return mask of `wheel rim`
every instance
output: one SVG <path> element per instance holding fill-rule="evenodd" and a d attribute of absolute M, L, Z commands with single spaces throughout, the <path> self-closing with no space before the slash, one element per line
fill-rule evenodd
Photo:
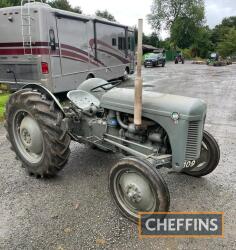
<path fill-rule="evenodd" d="M 42 160 L 44 153 L 44 147 L 43 136 L 40 128 L 37 122 L 36 121 L 27 111 L 23 110 L 18 110 L 15 114 L 13 118 L 13 134 L 15 141 L 17 147 L 20 153 L 25 160 L 32 164 L 36 164 L 40 162 Z"/>
<path fill-rule="evenodd" d="M 187 170 L 187 171 L 194 172 L 198 172 L 206 168 L 208 165 L 210 161 L 210 155 L 209 148 L 205 142 L 204 141 L 202 142 L 200 158 L 197 160 L 196 161 L 196 162 L 193 167 L 192 167 L 188 169 Z"/>
<path fill-rule="evenodd" d="M 134 217 L 138 218 L 138 212 L 154 212 L 156 208 L 157 202 L 159 202 L 156 197 L 153 189 L 146 177 L 139 172 L 127 167 L 126 169 L 123 169 L 117 172 L 114 178 L 113 185 L 116 196 L 119 203 L 126 212 Z"/>

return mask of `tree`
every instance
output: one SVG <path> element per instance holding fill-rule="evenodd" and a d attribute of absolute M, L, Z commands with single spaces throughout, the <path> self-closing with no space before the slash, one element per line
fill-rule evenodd
<path fill-rule="evenodd" d="M 170 29 L 171 36 L 171 40 L 174 42 L 177 47 L 182 48 L 189 48 L 194 42 L 197 36 L 198 27 L 196 25 L 193 20 L 192 20 L 187 17 L 178 17 L 172 25 Z"/>
<path fill-rule="evenodd" d="M 229 56 L 235 53 L 236 53 L 236 28 L 230 28 L 229 33 L 225 35 L 224 39 L 220 42 L 219 43 L 217 47 L 218 52 L 224 57 Z"/>
<path fill-rule="evenodd" d="M 153 3 L 151 7 L 151 12 L 148 16 L 148 20 L 152 27 L 155 32 L 159 31 L 163 28 L 166 29 L 170 29 L 173 24 L 176 20 L 177 19 L 181 18 L 185 18 L 189 20 L 191 20 L 198 26 L 202 24 L 203 24 L 204 20 L 205 14 L 204 0 L 153 0 Z"/>
<path fill-rule="evenodd" d="M 156 33 L 154 31 L 150 36 L 144 34 L 146 33 L 143 33 L 143 44 L 151 45 L 155 47 L 158 47 L 159 43 L 159 39 Z M 136 26 L 133 27 L 134 31 L 135 44 L 137 45 L 138 35 L 138 30 Z"/>
<path fill-rule="evenodd" d="M 216 26 L 215 27 L 212 31 L 211 37 L 210 38 L 212 42 L 215 46 L 216 48 L 218 45 L 218 43 L 220 43 L 230 31 L 232 27 L 233 28 L 236 28 L 236 16 L 231 16 L 233 17 L 225 18 L 223 19 L 222 23 Z"/>
<path fill-rule="evenodd" d="M 173 49 L 173 45 L 170 38 L 169 37 L 164 40 L 160 40 L 159 43 L 159 47 L 162 48 L 166 49 L 167 50 L 172 50 Z"/>
<path fill-rule="evenodd" d="M 81 7 L 77 6 L 73 8 L 72 7 L 72 12 L 79 13 L 77 14 L 82 14 L 82 10 Z"/>
<path fill-rule="evenodd" d="M 5 7 L 16 6 L 20 6 L 22 1 L 20 0 L 0 0 L 0 8 Z M 24 4 L 27 3 L 27 0 L 25 0 L 24 3 Z M 46 2 L 46 0 L 43 0 L 43 2 Z"/>
<path fill-rule="evenodd" d="M 21 0 L 0 0 L 0 8 L 14 6 L 20 6 L 21 4 Z"/>
<path fill-rule="evenodd" d="M 197 34 L 197 35 L 194 42 L 191 47 L 192 51 L 192 56 L 197 56 L 203 58 L 204 58 L 208 57 L 209 53 L 209 52 L 214 50 L 214 48 L 213 44 L 210 39 L 211 33 L 210 27 L 206 26 L 198 29 Z"/>
<path fill-rule="evenodd" d="M 73 8 L 68 1 L 69 0 L 53 0 L 47 3 L 54 8 L 60 9 L 73 12 L 77 13 L 82 14 L 82 12 L 81 8 L 77 6 L 78 7 Z"/>
<path fill-rule="evenodd" d="M 72 8 L 68 1 L 69 0 L 53 0 L 55 1 L 51 1 L 47 3 L 54 8 L 65 10 L 70 11 Z"/>
<path fill-rule="evenodd" d="M 97 10 L 95 14 L 95 15 L 106 19 L 110 21 L 114 21 L 115 23 L 116 20 L 114 16 L 106 10 L 103 11 Z"/>
<path fill-rule="evenodd" d="M 47 1 L 49 0 L 43 0 L 43 2 L 48 4 L 54 8 L 56 8 L 73 12 L 81 14 L 82 12 L 81 8 L 78 6 L 74 8 L 69 4 L 68 0 L 53 0 Z M 14 6 L 20 6 L 21 4 L 21 0 L 0 0 L 0 8 Z M 27 1 L 25 0 L 24 3 L 27 3 Z"/>
<path fill-rule="evenodd" d="M 159 45 L 159 39 L 157 33 L 153 32 L 152 33 L 149 38 L 149 44 L 155 47 L 158 47 Z"/>
<path fill-rule="evenodd" d="M 221 25 L 224 26 L 230 27 L 231 28 L 235 28 L 236 26 L 236 16 L 230 16 L 232 17 L 224 18 Z"/>
<path fill-rule="evenodd" d="M 0 8 L 2 8 L 10 6 L 8 1 L 6 0 L 0 0 Z"/>
<path fill-rule="evenodd" d="M 208 50 L 211 46 L 209 39 L 210 35 L 209 34 L 210 31 L 204 27 L 205 19 L 205 13 L 204 0 L 154 0 L 151 9 L 151 14 L 147 16 L 149 22 L 156 33 L 160 32 L 163 29 L 168 29 L 170 32 L 170 39 L 168 43 L 164 43 L 164 45 L 171 47 L 180 49 L 191 48 L 195 55 L 203 55 L 204 57 L 208 54 Z"/>

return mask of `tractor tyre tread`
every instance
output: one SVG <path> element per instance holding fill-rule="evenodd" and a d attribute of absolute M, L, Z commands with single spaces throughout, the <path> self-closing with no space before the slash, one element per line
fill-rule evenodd
<path fill-rule="evenodd" d="M 69 147 L 71 139 L 69 135 L 65 130 L 62 125 L 63 115 L 61 111 L 55 105 L 53 100 L 44 99 L 46 98 L 38 91 L 30 89 L 23 89 L 11 95 L 11 96 L 6 106 L 5 121 L 5 127 L 7 131 L 6 137 L 10 141 L 12 149 L 16 153 L 16 157 L 22 161 L 22 164 L 29 174 L 36 177 L 52 177 L 56 175 L 59 171 L 63 169 L 67 162 L 70 154 L 70 149 Z M 13 119 L 13 113 L 18 109 L 24 109 L 31 115 L 32 115 L 37 122 L 42 131 L 45 148 L 43 158 L 37 167 L 33 166 L 30 162 L 26 161 L 21 155 L 18 149 L 14 140 L 12 123 Z"/>

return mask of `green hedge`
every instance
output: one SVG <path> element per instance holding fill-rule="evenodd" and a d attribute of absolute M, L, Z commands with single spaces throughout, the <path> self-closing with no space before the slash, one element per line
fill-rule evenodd
<path fill-rule="evenodd" d="M 8 100 L 9 96 L 9 94 L 7 93 L 4 93 L 0 94 L 0 120 L 1 122 L 4 118 L 5 106 Z"/>

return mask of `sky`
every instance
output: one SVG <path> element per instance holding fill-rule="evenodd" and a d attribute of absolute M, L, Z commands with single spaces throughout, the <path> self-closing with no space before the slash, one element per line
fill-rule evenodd
<path fill-rule="evenodd" d="M 150 26 L 147 21 L 146 17 L 150 12 L 150 8 L 153 0 L 96 0 L 69 0 L 72 6 L 76 6 L 77 5 L 81 7 L 84 14 L 94 14 L 96 10 L 103 10 L 107 9 L 111 14 L 113 14 L 118 22 L 126 25 L 133 26 L 137 23 L 138 18 L 144 18 L 144 30 L 145 34 L 150 34 L 152 31 Z M 208 25 L 212 28 L 216 25 L 220 23 L 224 17 L 236 15 L 236 0 L 205 0 L 206 14 L 206 20 Z M 162 34 L 162 38 L 166 37 L 168 33 L 164 32 Z"/>

